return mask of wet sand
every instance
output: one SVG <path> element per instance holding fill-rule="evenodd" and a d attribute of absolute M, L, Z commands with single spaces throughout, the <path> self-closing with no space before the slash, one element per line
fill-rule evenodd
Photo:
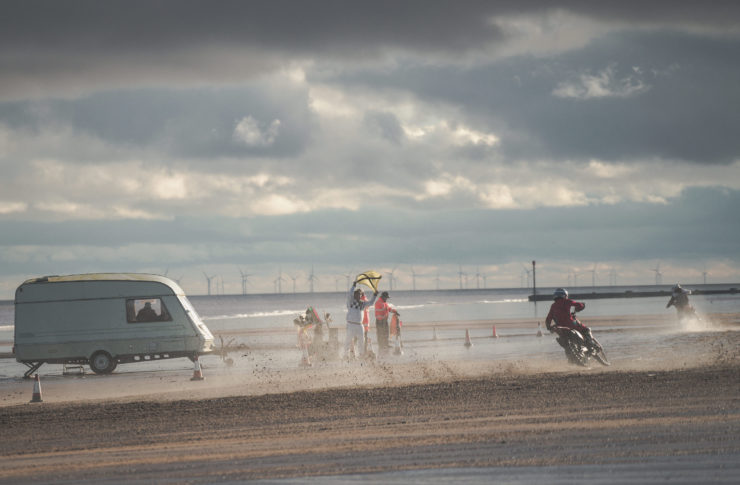
<path fill-rule="evenodd" d="M 740 462 L 740 338 L 736 316 L 731 316 L 717 330 L 676 335 L 651 360 L 619 359 L 619 352 L 611 354 L 614 366 L 586 368 L 567 366 L 560 355 L 523 361 L 485 363 L 469 361 L 358 363 L 277 370 L 266 368 L 237 382 L 226 374 L 206 376 L 206 381 L 181 383 L 182 371 L 167 371 L 165 375 L 99 376 L 50 383 L 48 395 L 65 386 L 69 394 L 37 405 L 6 402 L 0 408 L 0 483 L 71 482 L 226 483 L 240 480 L 359 474 L 405 470 L 482 467 L 552 467 L 648 463 L 682 456 L 688 460 L 719 459 Z M 133 382 L 150 384 L 124 397 L 84 400 L 92 386 L 125 387 Z M 707 483 L 738 481 L 738 468 L 729 467 L 707 474 Z M 74 399 L 70 386 L 80 392 L 80 399 Z"/>

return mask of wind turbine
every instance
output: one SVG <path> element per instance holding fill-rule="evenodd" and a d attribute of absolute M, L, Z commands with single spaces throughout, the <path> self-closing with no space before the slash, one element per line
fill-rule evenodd
<path fill-rule="evenodd" d="M 393 283 L 395 278 L 394 274 L 397 268 L 398 267 L 395 267 L 388 273 L 389 277 L 389 287 L 390 291 L 393 291 Z"/>
<path fill-rule="evenodd" d="M 282 293 L 282 281 L 286 280 L 283 278 L 281 269 L 280 268 L 278 275 L 278 276 L 274 281 L 275 286 L 277 294 L 278 293 Z"/>
<path fill-rule="evenodd" d="M 436 280 L 436 289 L 439 290 L 440 288 L 440 280 L 439 271 L 437 271 L 436 277 L 435 282 Z"/>
<path fill-rule="evenodd" d="M 241 274 L 241 279 L 242 295 L 246 295 L 247 294 L 247 290 L 248 278 L 252 274 L 248 274 L 243 271 L 239 267 L 240 276 Z"/>
<path fill-rule="evenodd" d="M 659 285 L 662 284 L 662 274 L 660 271 L 660 261 L 652 271 L 656 272 L 655 273 L 655 285 Z"/>
<path fill-rule="evenodd" d="M 476 288 L 479 289 L 480 289 L 480 279 L 481 275 L 479 269 L 479 267 L 476 267 L 476 272 L 475 276 L 476 280 Z"/>
<path fill-rule="evenodd" d="M 293 282 L 293 294 L 297 293 L 296 292 L 296 281 L 297 277 L 295 276 L 290 276 Z"/>
<path fill-rule="evenodd" d="M 314 272 L 314 268 L 312 264 L 310 275 L 309 273 L 308 281 L 310 286 L 310 293 L 314 293 L 314 281 L 316 281 L 319 279 L 315 276 Z"/>
<path fill-rule="evenodd" d="M 204 275 L 207 280 L 208 290 L 208 294 L 210 297 L 211 293 L 211 283 L 212 279 L 216 277 L 215 275 L 211 276 L 208 276 L 204 271 L 203 273 Z"/>
<path fill-rule="evenodd" d="M 462 267 L 460 264 L 459 269 L 458 275 L 459 277 L 459 284 L 461 291 L 463 288 L 463 277 L 465 277 L 466 283 L 466 287 L 467 285 L 467 274 L 462 271 Z"/>
<path fill-rule="evenodd" d="M 416 274 L 414 269 L 412 265 L 411 267 L 412 279 L 412 287 L 413 291 L 416 291 L 416 278 L 417 274 Z"/>
<path fill-rule="evenodd" d="M 530 270 L 525 266 L 524 265 L 522 272 L 522 287 L 527 288 L 531 287 L 530 286 L 530 278 L 531 270 Z M 523 283 L 524 281 L 524 277 L 526 273 L 526 285 L 525 287 Z"/>
<path fill-rule="evenodd" d="M 610 271 L 609 275 L 610 285 L 615 286 L 617 285 L 617 272 L 615 268 L 611 268 Z"/>
<path fill-rule="evenodd" d="M 707 283 L 707 277 L 708 273 L 707 268 L 705 263 L 704 265 L 704 269 L 702 273 L 703 277 L 703 284 L 706 285 Z"/>
<path fill-rule="evenodd" d="M 587 271 L 590 272 L 592 275 L 592 288 L 595 288 L 596 275 L 596 271 L 597 263 L 595 263 L 593 269 Z"/>

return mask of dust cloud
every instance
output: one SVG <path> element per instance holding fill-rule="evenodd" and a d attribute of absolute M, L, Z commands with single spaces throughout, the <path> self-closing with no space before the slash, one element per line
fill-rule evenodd
<path fill-rule="evenodd" d="M 302 365 L 302 353 L 295 343 L 295 335 L 286 333 L 282 344 L 249 346 L 249 333 L 230 336 L 233 345 L 216 354 L 202 356 L 199 361 L 205 381 L 191 381 L 194 371 L 193 363 L 186 359 L 181 359 L 120 365 L 113 374 L 101 376 L 90 373 L 64 375 L 62 365 L 45 365 L 40 370 L 44 402 L 118 401 L 200 399 L 230 396 L 249 396 L 319 390 L 333 388 L 386 387 L 454 381 L 500 375 L 509 376 L 547 374 L 670 370 L 738 361 L 740 315 L 709 315 L 679 323 L 674 316 L 658 319 L 636 316 L 593 318 L 586 323 L 603 346 L 612 365 L 606 368 L 593 361 L 589 368 L 567 364 L 564 353 L 550 333 L 537 337 L 537 321 L 497 322 L 497 337 L 493 336 L 490 322 L 449 322 L 412 326 L 404 334 L 403 355 L 394 355 L 392 350 L 374 360 L 343 361 L 341 347 L 323 358 L 313 356 L 310 366 Z M 31 382 L 20 378 L 24 366 L 13 362 L 5 362 L 1 379 L 5 392 L 0 399 L 0 406 L 27 403 L 31 394 Z M 464 346 L 465 329 L 470 331 L 472 347 Z"/>

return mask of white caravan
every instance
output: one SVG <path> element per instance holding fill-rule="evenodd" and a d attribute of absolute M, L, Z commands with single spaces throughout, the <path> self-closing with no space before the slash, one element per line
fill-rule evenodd
<path fill-rule="evenodd" d="M 45 363 L 88 364 L 96 374 L 110 374 L 118 364 L 181 357 L 194 359 L 201 354 L 212 352 L 214 348 L 213 335 L 201 320 L 179 285 L 165 277 L 146 274 L 96 274 L 49 276 L 27 280 L 17 288 L 15 296 L 15 324 L 14 351 L 16 360 L 30 368 L 23 376 L 27 378 Z"/>

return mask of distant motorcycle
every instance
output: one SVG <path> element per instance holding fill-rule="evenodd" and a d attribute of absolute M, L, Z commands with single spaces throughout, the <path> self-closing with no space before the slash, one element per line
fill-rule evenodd
<path fill-rule="evenodd" d="M 683 289 L 680 284 L 676 284 L 672 289 L 671 297 L 665 308 L 672 306 L 676 307 L 679 322 L 689 319 L 694 320 L 700 320 L 700 319 L 692 305 L 690 305 L 688 296 L 691 294 L 691 290 Z"/>
<path fill-rule="evenodd" d="M 602 346 L 592 335 L 590 338 L 585 338 L 580 331 L 568 327 L 560 326 L 554 326 L 550 329 L 559 336 L 556 339 L 564 349 L 569 362 L 586 367 L 592 357 L 605 366 L 610 365 Z M 572 319 L 579 323 L 574 314 L 571 314 Z"/>

